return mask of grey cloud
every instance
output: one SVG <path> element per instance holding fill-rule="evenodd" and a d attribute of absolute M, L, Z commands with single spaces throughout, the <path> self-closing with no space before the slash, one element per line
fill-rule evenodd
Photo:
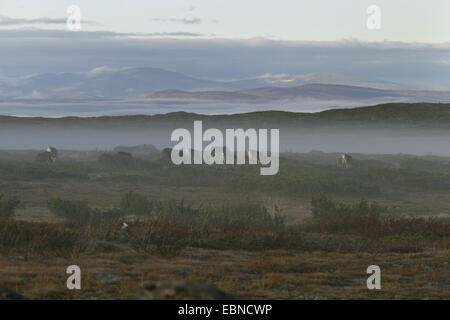
<path fill-rule="evenodd" d="M 199 18 L 153 18 L 152 21 L 157 22 L 168 22 L 172 23 L 191 24 L 199 24 L 203 21 Z"/>
<path fill-rule="evenodd" d="M 43 17 L 31 19 L 19 18 L 13 18 L 1 15 L 0 16 L 0 26 L 8 26 L 31 25 L 38 25 L 42 24 L 47 25 L 64 25 L 67 23 L 67 19 L 61 18 L 51 18 Z M 86 24 L 95 25 L 99 23 L 87 20 L 83 20 L 82 23 Z"/>
<path fill-rule="evenodd" d="M 227 79 L 252 77 L 267 73 L 276 74 L 301 74 L 325 72 L 373 78 L 400 83 L 435 83 L 450 87 L 450 64 L 445 63 L 450 55 L 450 43 L 430 44 L 391 42 L 361 42 L 353 39 L 347 40 L 322 42 L 292 41 L 276 41 L 259 38 L 251 39 L 202 39 L 200 35 L 183 32 L 139 34 L 131 33 L 116 33 L 108 31 L 76 32 L 57 30 L 22 29 L 18 30 L 0 30 L 0 43 L 1 53 L 0 68 L 7 76 L 18 76 L 32 73 L 53 72 L 72 72 L 87 71 L 101 65 L 106 65 L 113 68 L 150 66 L 167 69 L 206 79 Z"/>
<path fill-rule="evenodd" d="M 80 31 L 76 32 L 64 30 L 28 29 L 25 28 L 21 29 L 0 29 L 0 38 L 8 38 L 12 39 L 17 38 L 44 38 L 55 39 L 72 38 L 95 39 L 129 37 L 199 37 L 203 34 L 187 32 L 166 32 L 144 33 L 120 33 L 108 31 Z"/>

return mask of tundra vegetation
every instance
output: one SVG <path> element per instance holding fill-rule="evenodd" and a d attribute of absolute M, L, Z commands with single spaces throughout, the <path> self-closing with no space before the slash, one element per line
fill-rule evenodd
<path fill-rule="evenodd" d="M 249 165 L 231 166 L 206 165 L 176 166 L 165 160 L 160 152 L 148 146 L 133 154 L 133 148 L 108 152 L 88 152 L 59 150 L 59 161 L 50 165 L 34 161 L 37 151 L 17 151 L 17 159 L 12 151 L 0 151 L 0 283 L 31 298 L 80 299 L 135 298 L 144 282 L 170 279 L 212 284 L 229 293 L 255 298 L 296 299 L 387 298 L 449 299 L 450 290 L 449 245 L 450 159 L 436 156 L 380 155 L 353 154 L 352 168 L 342 168 L 335 164 L 341 155 L 315 151 L 308 153 L 281 153 L 280 170 L 276 176 L 260 176 L 258 167 Z M 72 264 L 80 265 L 82 272 L 83 290 L 67 291 L 65 269 Z M 381 266 L 383 290 L 369 291 L 366 287 L 366 268 L 373 264 Z"/>
<path fill-rule="evenodd" d="M 30 298 L 49 299 L 94 299 L 139 298 L 141 288 L 154 281 L 181 280 L 215 286 L 231 294 L 253 298 L 280 299 L 450 299 L 450 225 L 450 157 L 414 156 L 403 154 L 350 154 L 351 166 L 341 164 L 342 154 L 316 151 L 304 153 L 285 152 L 280 154 L 279 173 L 272 176 L 261 176 L 257 165 L 173 165 L 170 161 L 170 149 L 160 151 L 148 144 L 136 146 L 120 146 L 108 151 L 73 151 L 58 147 L 58 162 L 36 162 L 39 150 L 0 150 L 0 285 L 8 287 Z M 427 133 L 432 135 L 434 146 L 446 146 L 450 120 L 449 104 L 388 104 L 349 110 L 332 110 L 314 114 L 299 114 L 276 112 L 223 116 L 205 116 L 183 113 L 154 116 L 46 119 L 0 117 L 3 127 L 23 126 L 30 130 L 57 130 L 82 126 L 84 132 L 91 127 L 108 129 L 108 136 L 118 128 L 146 128 L 160 125 L 168 130 L 199 118 L 213 128 L 224 117 L 233 121 L 235 129 L 257 121 L 269 129 L 281 123 L 308 130 L 320 127 L 328 132 L 334 128 L 359 128 L 364 131 L 373 130 L 377 136 L 395 127 L 399 136 L 408 136 L 414 148 L 428 147 L 419 139 Z M 82 269 L 82 290 L 69 291 L 66 287 L 66 268 L 74 263 Z M 382 290 L 368 290 L 366 268 L 371 265 L 381 266 Z M 384 141 L 389 137 L 385 135 L 378 138 Z"/>

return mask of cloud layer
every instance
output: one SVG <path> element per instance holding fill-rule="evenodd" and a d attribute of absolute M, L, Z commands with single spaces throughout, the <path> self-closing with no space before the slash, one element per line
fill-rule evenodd
<path fill-rule="evenodd" d="M 188 25 L 195 24 L 199 24 L 203 21 L 199 18 L 153 18 L 152 21 L 157 22 L 162 22 L 179 23 Z"/>
<path fill-rule="evenodd" d="M 35 25 L 66 25 L 67 21 L 67 18 L 53 18 L 43 17 L 31 19 L 19 18 L 14 18 L 2 15 L 0 15 L 0 26 L 12 26 Z M 84 24 L 93 25 L 97 25 L 98 23 L 94 21 L 84 20 L 83 21 Z"/>
<path fill-rule="evenodd" d="M 438 88 L 450 87 L 450 65 L 447 60 L 450 55 L 450 43 L 433 44 L 392 42 L 361 42 L 355 39 L 323 42 L 299 41 L 274 41 L 261 38 L 247 39 L 207 39 L 208 35 L 187 32 L 153 33 L 118 33 L 109 31 L 75 32 L 59 30 L 27 29 L 0 29 L 0 42 L 1 52 L 0 69 L 5 75 L 12 76 L 50 72 L 77 72 L 90 70 L 101 65 L 106 65 L 114 68 L 151 66 L 177 71 L 202 78 L 215 79 L 224 79 L 252 77 L 267 73 L 276 74 L 303 74 L 321 72 L 328 72 L 373 78 L 401 83 L 416 83 L 429 84 Z M 176 39 L 169 37 L 182 37 Z"/>

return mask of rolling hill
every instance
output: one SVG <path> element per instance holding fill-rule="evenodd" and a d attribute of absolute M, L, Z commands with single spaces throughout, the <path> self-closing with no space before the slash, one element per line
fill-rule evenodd
<path fill-rule="evenodd" d="M 178 90 L 168 90 L 156 92 L 147 96 L 149 100 L 175 99 L 185 101 L 199 101 L 230 102 L 256 103 L 280 101 L 292 100 L 309 99 L 325 101 L 360 101 L 376 99 L 394 100 L 442 102 L 450 102 L 450 92 L 444 91 L 426 91 L 404 90 L 388 90 L 357 86 L 329 84 L 319 84 L 309 84 L 293 87 L 266 87 L 243 90 L 231 91 L 203 91 L 189 92 Z"/>
<path fill-rule="evenodd" d="M 153 115 L 118 116 L 46 118 L 36 117 L 32 118 L 5 116 L 0 116 L 0 135 L 9 138 L 0 140 L 0 149 L 9 150 L 31 149 L 42 150 L 50 145 L 59 149 L 72 150 L 111 150 L 118 146 L 133 146 L 141 144 L 151 144 L 161 149 L 174 144 L 170 139 L 173 130 L 179 128 L 192 129 L 195 120 L 203 120 L 203 129 L 210 128 L 226 129 L 231 128 L 275 128 L 280 130 L 280 148 L 284 151 L 308 152 L 314 150 L 330 152 L 387 153 L 432 154 L 450 156 L 449 142 L 450 138 L 450 104 L 418 103 L 414 104 L 394 103 L 374 106 L 349 109 L 338 109 L 314 113 L 299 113 L 279 111 L 265 111 L 225 115 L 209 115 L 181 112 Z"/>
<path fill-rule="evenodd" d="M 274 75 L 268 74 L 247 79 L 217 80 L 201 79 L 174 71 L 150 67 L 128 68 L 118 68 L 98 67 L 86 72 L 47 73 L 11 78 L 0 77 L 0 102 L 17 101 L 28 103 L 39 101 L 44 103 L 59 102 L 111 100 L 145 100 L 149 103 L 172 99 L 190 103 L 194 102 L 255 103 L 263 103 L 275 101 L 292 101 L 303 99 L 326 101 L 365 101 L 372 100 L 372 103 L 399 101 L 408 102 L 450 102 L 450 92 L 434 91 L 406 90 L 404 86 L 384 81 L 327 73 L 299 75 Z"/>

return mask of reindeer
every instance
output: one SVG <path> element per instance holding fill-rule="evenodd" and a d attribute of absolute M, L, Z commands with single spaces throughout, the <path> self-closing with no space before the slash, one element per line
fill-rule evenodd
<path fill-rule="evenodd" d="M 58 156 L 57 149 L 53 147 L 49 146 L 44 152 L 39 153 L 36 157 L 36 161 L 39 162 L 50 163 L 54 163 L 58 160 Z"/>
<path fill-rule="evenodd" d="M 351 168 L 353 165 L 353 160 L 351 156 L 349 154 L 343 153 L 341 156 L 341 157 L 338 162 L 338 166 L 345 168 Z"/>

